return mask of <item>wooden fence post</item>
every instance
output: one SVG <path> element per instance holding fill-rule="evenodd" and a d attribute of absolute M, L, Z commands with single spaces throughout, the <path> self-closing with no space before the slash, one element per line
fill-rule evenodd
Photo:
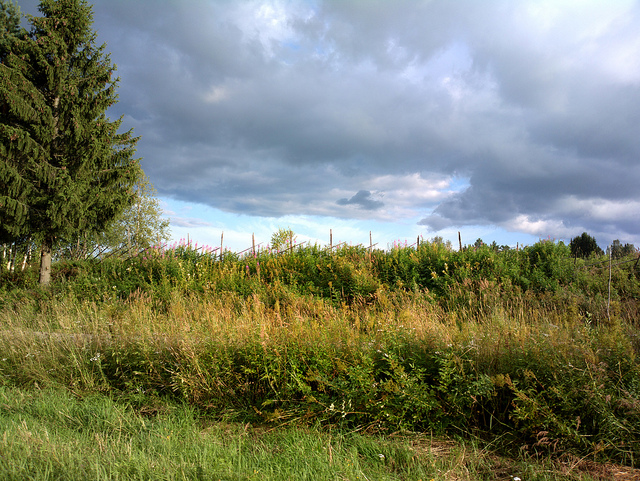
<path fill-rule="evenodd" d="M 609 273 L 608 292 L 607 313 L 609 324 L 611 320 L 610 315 L 610 311 L 611 289 L 612 267 L 612 249 L 610 245 L 609 248 Z"/>
<path fill-rule="evenodd" d="M 462 250 L 461 235 L 459 230 L 458 232 L 459 244 L 459 248 L 461 252 Z"/>
<path fill-rule="evenodd" d="M 223 239 L 224 233 L 222 230 L 221 237 L 220 255 L 220 261 L 224 260 L 223 259 Z"/>

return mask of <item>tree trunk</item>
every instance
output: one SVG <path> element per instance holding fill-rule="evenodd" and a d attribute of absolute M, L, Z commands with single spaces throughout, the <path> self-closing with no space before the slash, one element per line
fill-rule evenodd
<path fill-rule="evenodd" d="M 51 278 L 52 251 L 52 242 L 48 239 L 43 242 L 41 250 L 41 261 L 40 266 L 39 285 L 49 285 Z"/>
<path fill-rule="evenodd" d="M 31 256 L 32 246 L 32 242 L 31 237 L 29 237 L 28 242 L 28 247 L 23 259 L 22 268 L 21 270 L 24 271 L 26 267 L 27 263 Z"/>
<path fill-rule="evenodd" d="M 11 247 L 10 254 L 10 258 L 8 266 L 8 271 L 10 272 L 14 272 L 15 270 L 15 263 L 17 252 L 17 246 L 16 242 L 14 242 Z"/>

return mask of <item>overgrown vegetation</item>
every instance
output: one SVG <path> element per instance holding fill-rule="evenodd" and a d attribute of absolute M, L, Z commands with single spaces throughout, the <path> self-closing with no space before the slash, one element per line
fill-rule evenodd
<path fill-rule="evenodd" d="M 240 257 L 227 252 L 223 257 L 185 244 L 147 250 L 134 257 L 55 263 L 52 284 L 45 290 L 37 285 L 37 269 L 2 274 L 0 317 L 1 382 L 5 389 L 65 389 L 80 396 L 95 393 L 118 398 L 183 403 L 211 419 L 271 426 L 311 426 L 381 434 L 418 432 L 480 440 L 510 456 L 567 456 L 637 466 L 640 453 L 640 388 L 638 304 L 640 293 L 638 261 L 631 255 L 612 265 L 609 295 L 609 258 L 575 259 L 565 244 L 543 241 L 519 250 L 499 250 L 486 245 L 455 251 L 438 241 L 384 251 L 345 246 L 335 249 L 299 245 L 278 255 L 265 250 Z"/>

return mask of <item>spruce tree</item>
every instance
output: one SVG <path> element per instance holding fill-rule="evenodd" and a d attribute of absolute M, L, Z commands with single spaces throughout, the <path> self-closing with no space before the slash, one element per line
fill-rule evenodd
<path fill-rule="evenodd" d="M 15 38 L 26 35 L 26 31 L 19 25 L 22 17 L 20 10 L 17 4 L 14 4 L 12 0 L 0 0 L 0 64 L 5 59 Z"/>
<path fill-rule="evenodd" d="M 20 22 L 22 17 L 19 7 L 12 0 L 0 0 L 0 63 L 3 63 L 10 50 L 11 45 L 18 37 L 26 35 L 26 31 L 20 27 Z M 17 239 L 9 233 L 5 226 L 4 219 L 0 219 L 0 244 L 15 243 L 22 239 Z M 8 114 L 8 107 L 0 107 L 0 115 L 3 117 Z M 2 183 L 2 178 L 0 178 L 0 190 Z"/>
<path fill-rule="evenodd" d="M 94 233 L 102 231 L 108 223 L 130 205 L 135 197 L 132 187 L 141 175 L 140 163 L 134 158 L 137 139 L 133 137 L 132 132 L 118 133 L 122 118 L 112 122 L 106 115 L 106 110 L 117 101 L 116 89 L 119 79 L 111 77 L 116 68 L 105 51 L 105 45 L 96 46 L 96 33 L 92 30 L 93 16 L 91 6 L 84 0 L 42 0 L 39 7 L 42 16 L 29 17 L 31 29 L 27 37 L 12 39 L 8 54 L 0 66 L 0 109 L 3 113 L 0 123 L 0 216 L 5 234 L 13 237 L 32 236 L 41 242 L 40 284 L 49 284 L 52 248 L 58 243 L 68 243 L 82 232 Z"/>
<path fill-rule="evenodd" d="M 604 253 L 602 249 L 598 245 L 595 238 L 591 236 L 588 233 L 584 232 L 579 236 L 571 239 L 569 246 L 570 248 L 571 256 L 575 257 L 588 258 L 593 254 L 598 255 L 603 255 Z"/>
<path fill-rule="evenodd" d="M 636 252 L 635 245 L 627 243 L 623 245 L 622 244 L 619 239 L 615 239 L 612 243 L 610 247 L 611 251 L 611 254 L 614 259 L 618 259 L 635 254 Z M 607 253 L 610 251 L 607 249 Z"/>

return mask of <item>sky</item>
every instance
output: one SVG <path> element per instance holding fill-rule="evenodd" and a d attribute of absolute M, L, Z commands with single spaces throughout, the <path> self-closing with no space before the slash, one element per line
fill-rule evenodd
<path fill-rule="evenodd" d="M 530 245 L 543 238 L 568 241 L 586 231 L 604 248 L 615 239 L 640 246 L 640 2 L 620 0 L 299 0 L 277 1 L 209 0 L 93 0 L 94 27 L 119 70 L 119 103 L 109 110 L 110 118 L 124 117 L 123 127 L 142 137 L 136 150 L 171 223 L 172 237 L 217 246 L 223 241 L 226 247 L 239 252 L 255 242 L 265 246 L 278 228 L 292 228 L 299 242 L 339 242 L 370 244 L 385 248 L 395 243 L 439 236 L 458 246 L 458 231 L 463 244 L 473 244 L 477 238 L 503 245 Z M 37 14 L 37 0 L 17 0 L 23 13 Z"/>

